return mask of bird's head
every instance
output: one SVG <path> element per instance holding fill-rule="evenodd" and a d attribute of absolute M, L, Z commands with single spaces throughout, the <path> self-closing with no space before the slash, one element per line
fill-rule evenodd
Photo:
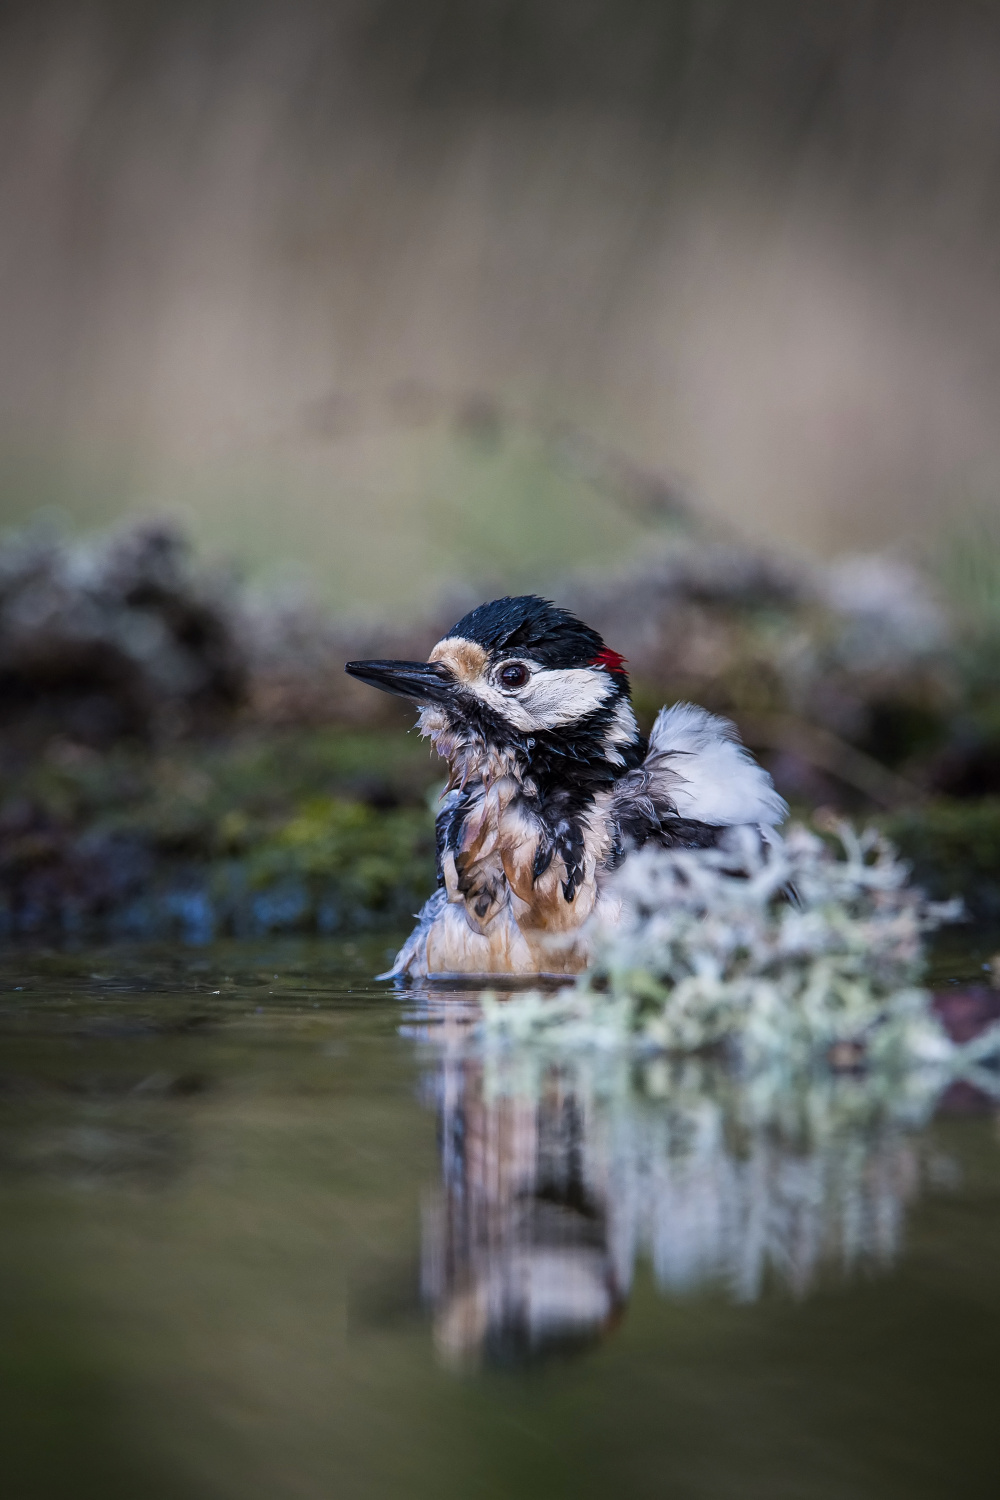
<path fill-rule="evenodd" d="M 605 759 L 619 770 L 635 765 L 640 738 L 630 704 L 629 683 L 622 656 L 606 647 L 600 635 L 568 611 L 538 597 L 529 595 L 484 603 L 459 620 L 434 647 L 426 662 L 366 661 L 347 663 L 346 672 L 365 683 L 414 700 L 422 709 L 422 725 L 448 759 L 474 742 L 490 749 L 520 753 L 529 761 L 554 751 L 586 760 Z"/>

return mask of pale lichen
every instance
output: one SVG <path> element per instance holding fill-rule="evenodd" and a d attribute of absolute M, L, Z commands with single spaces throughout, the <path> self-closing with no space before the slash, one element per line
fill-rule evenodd
<path fill-rule="evenodd" d="M 633 1047 L 678 1055 L 722 1048 L 750 1072 L 780 1061 L 782 1068 L 809 1068 L 819 1060 L 886 1068 L 946 1062 L 956 1050 L 931 1010 L 930 995 L 920 985 L 924 967 L 923 933 L 960 914 L 956 904 L 931 904 L 908 881 L 908 870 L 882 835 L 838 824 L 828 841 L 798 825 L 781 841 L 764 846 L 754 834 L 735 832 L 722 849 L 641 851 L 629 858 L 614 886 L 624 903 L 621 923 L 595 932 L 595 962 L 575 986 L 547 996 L 537 993 L 483 1000 L 482 1036 L 485 1042 L 547 1040 L 563 1047 Z M 1000 1032 L 976 1042 L 977 1057 L 1000 1046 Z"/>

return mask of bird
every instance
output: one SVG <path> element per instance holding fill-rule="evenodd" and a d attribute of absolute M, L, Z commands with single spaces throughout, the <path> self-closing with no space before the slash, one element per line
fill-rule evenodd
<path fill-rule="evenodd" d="M 633 853 L 647 847 L 698 849 L 719 846 L 732 828 L 750 827 L 761 840 L 773 842 L 788 810 L 768 774 L 744 747 L 732 722 L 685 701 L 660 710 L 648 738 L 641 732 L 633 710 L 626 659 L 571 611 L 534 594 L 484 602 L 457 621 L 433 647 L 426 661 L 382 660 L 350 661 L 344 668 L 353 678 L 418 705 L 418 727 L 447 764 L 449 773 L 435 824 L 437 887 L 417 916 L 417 925 L 383 978 L 399 980 L 578 974 L 588 967 L 595 924 L 614 925 L 623 914 L 612 876 Z"/>

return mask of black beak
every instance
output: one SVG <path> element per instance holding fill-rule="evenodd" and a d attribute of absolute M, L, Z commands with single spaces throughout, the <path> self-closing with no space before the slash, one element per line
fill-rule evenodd
<path fill-rule="evenodd" d="M 382 660 L 348 662 L 345 666 L 346 672 L 364 683 L 396 695 L 428 703 L 445 702 L 452 696 L 457 683 L 452 673 L 444 666 L 436 663 Z"/>

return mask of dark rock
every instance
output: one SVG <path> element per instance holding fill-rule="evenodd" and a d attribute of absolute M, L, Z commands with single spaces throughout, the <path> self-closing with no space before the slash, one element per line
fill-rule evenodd
<path fill-rule="evenodd" d="M 94 543 L 76 543 L 29 533 L 0 548 L 0 725 L 7 735 L 36 740 L 58 733 L 83 745 L 104 747 L 124 737 L 156 739 L 204 727 L 231 713 L 245 697 L 247 669 L 238 638 L 238 622 L 228 590 L 219 579 L 194 569 L 184 537 L 170 524 L 144 521 Z"/>

